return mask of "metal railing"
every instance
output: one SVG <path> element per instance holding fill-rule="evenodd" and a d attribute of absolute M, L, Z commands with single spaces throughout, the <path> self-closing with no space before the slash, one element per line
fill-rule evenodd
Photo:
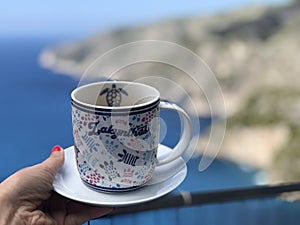
<path fill-rule="evenodd" d="M 300 182 L 295 183 L 291 183 L 275 185 L 264 185 L 242 188 L 235 188 L 224 190 L 207 191 L 195 192 L 182 192 L 178 194 L 169 194 L 156 200 L 141 204 L 126 207 L 122 207 L 118 208 L 109 216 L 111 217 L 124 214 L 128 214 L 153 210 L 171 208 L 201 205 L 216 203 L 220 203 L 246 200 L 267 198 L 280 196 L 284 193 L 288 193 L 300 191 Z"/>
<path fill-rule="evenodd" d="M 247 187 L 208 191 L 192 192 L 181 192 L 177 194 L 172 193 L 158 199 L 141 204 L 117 208 L 115 211 L 106 217 L 107 219 L 112 220 L 116 217 L 123 215 L 127 215 L 162 209 L 180 208 L 184 207 L 195 206 L 201 206 L 211 204 L 218 204 L 232 202 L 236 202 L 257 199 L 259 200 L 264 199 L 278 197 L 286 193 L 300 192 L 300 182 L 295 183 L 287 183 L 275 185 L 264 185 Z M 93 223 L 88 222 L 88 225 Z"/>

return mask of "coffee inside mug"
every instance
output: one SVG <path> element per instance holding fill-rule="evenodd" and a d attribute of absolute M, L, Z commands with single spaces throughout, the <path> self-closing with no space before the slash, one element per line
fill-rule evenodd
<path fill-rule="evenodd" d="M 83 86 L 76 89 L 72 94 L 72 99 L 81 104 L 92 107 L 98 106 L 102 108 L 120 107 L 121 108 L 134 107 L 138 107 L 150 104 L 157 101 L 159 98 L 159 92 L 153 87 L 139 83 L 121 82 L 110 81 L 112 82 L 95 83 Z"/>

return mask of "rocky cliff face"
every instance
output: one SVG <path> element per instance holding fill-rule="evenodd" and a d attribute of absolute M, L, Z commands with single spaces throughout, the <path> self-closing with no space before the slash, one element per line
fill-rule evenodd
<path fill-rule="evenodd" d="M 231 13 L 207 17 L 196 17 L 172 21 L 167 21 L 142 27 L 129 28 L 103 33 L 77 43 L 72 43 L 45 50 L 41 55 L 41 62 L 43 66 L 57 71 L 79 77 L 90 63 L 97 57 L 112 48 L 124 43 L 147 39 L 162 40 L 174 42 L 191 50 L 201 57 L 208 64 L 215 74 L 222 88 L 228 115 L 228 126 L 219 157 L 222 157 L 261 168 L 268 172 L 270 180 L 296 180 L 300 178 L 300 65 L 300 4 L 295 4 L 290 6 L 278 8 L 264 8 L 246 9 Z M 202 102 L 206 100 L 199 95 L 197 102 L 198 112 L 202 115 L 209 114 L 209 108 Z M 189 85 L 179 78 L 177 82 L 191 94 L 195 95 Z M 173 57 L 172 53 L 163 52 L 161 53 Z M 152 71 L 154 67 L 148 66 L 147 70 Z M 135 52 L 129 52 L 127 54 L 138 54 Z M 161 74 L 168 74 L 162 70 Z"/>

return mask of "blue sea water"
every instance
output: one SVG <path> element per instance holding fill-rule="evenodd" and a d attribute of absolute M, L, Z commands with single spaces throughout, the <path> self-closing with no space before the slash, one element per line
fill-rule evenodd
<path fill-rule="evenodd" d="M 38 163 L 47 157 L 51 150 L 52 146 L 59 144 L 65 147 L 72 145 L 69 93 L 72 89 L 77 86 L 77 82 L 69 77 L 56 75 L 49 71 L 40 68 L 38 64 L 38 56 L 42 48 L 56 41 L 54 40 L 43 40 L 31 38 L 24 39 L 12 38 L 1 38 L 0 43 L 0 125 L 1 150 L 0 165 L 1 169 L 0 174 L 0 180 L 22 167 Z"/>
<path fill-rule="evenodd" d="M 16 38 L 10 39 L 1 38 L 0 43 L 0 137 L 1 142 L 0 159 L 0 182 L 18 169 L 38 163 L 47 158 L 53 146 L 58 144 L 64 147 L 69 147 L 73 144 L 70 102 L 70 92 L 78 86 L 78 81 L 66 76 L 60 75 L 41 68 L 38 63 L 38 55 L 43 48 L 59 41 L 59 39 L 42 39 L 34 38 L 20 39 Z M 298 224 L 300 205 L 289 203 L 276 199 L 264 200 L 236 202 L 225 204 L 216 204 L 204 206 L 162 210 L 118 217 L 111 219 L 107 218 L 95 221 L 91 224 L 112 224 L 116 223 L 129 224 L 238 224 Z M 233 163 L 216 159 L 208 169 L 200 173 L 197 169 L 199 158 L 194 158 L 188 162 L 188 175 L 185 181 L 174 191 L 200 191 L 241 187 L 254 185 L 256 170 L 245 170 Z M 175 143 L 173 137 L 167 137 L 164 143 L 171 146 Z M 166 115 L 171 121 L 177 118 L 172 115 Z M 204 119 L 202 124 L 209 125 L 209 120 Z M 177 129 L 175 125 L 172 129 Z"/>

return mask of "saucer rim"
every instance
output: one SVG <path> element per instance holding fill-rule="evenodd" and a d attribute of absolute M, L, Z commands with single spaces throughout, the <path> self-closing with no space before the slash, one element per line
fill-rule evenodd
<path fill-rule="evenodd" d="M 150 196 L 146 196 L 145 198 L 141 197 L 140 199 L 130 200 L 122 202 L 116 202 L 100 201 L 88 199 L 83 197 L 79 195 L 65 190 L 69 188 L 60 188 L 66 185 L 62 182 L 63 178 L 64 166 L 62 168 L 55 177 L 53 184 L 54 191 L 63 196 L 72 200 L 92 205 L 101 206 L 125 206 L 134 205 L 150 201 L 161 197 L 169 193 L 178 187 L 185 179 L 187 175 L 187 166 L 183 158 L 181 156 L 176 160 L 180 159 L 182 165 L 182 169 L 167 179 L 158 183 L 153 184 L 144 186 L 138 189 L 127 192 L 113 192 L 107 193 L 94 190 L 87 187 L 82 181 L 79 174 L 75 172 L 75 176 L 79 179 L 83 186 L 84 187 L 88 188 L 85 190 L 93 192 L 93 194 L 97 193 L 100 197 L 102 195 L 108 198 L 117 198 L 121 195 L 125 195 L 129 193 L 132 194 L 136 193 L 141 194 L 140 192 L 146 191 L 148 187 L 149 188 L 158 187 L 165 183 L 175 179 L 176 183 L 167 188 L 161 188 L 157 194 Z M 74 146 L 70 146 L 64 150 L 65 152 L 65 160 L 68 160 L 67 155 L 73 154 L 75 153 L 68 153 L 73 151 Z M 171 150 L 171 148 L 167 146 L 160 144 L 160 146 L 163 146 Z M 76 164 L 75 157 L 74 158 L 74 164 Z"/>

